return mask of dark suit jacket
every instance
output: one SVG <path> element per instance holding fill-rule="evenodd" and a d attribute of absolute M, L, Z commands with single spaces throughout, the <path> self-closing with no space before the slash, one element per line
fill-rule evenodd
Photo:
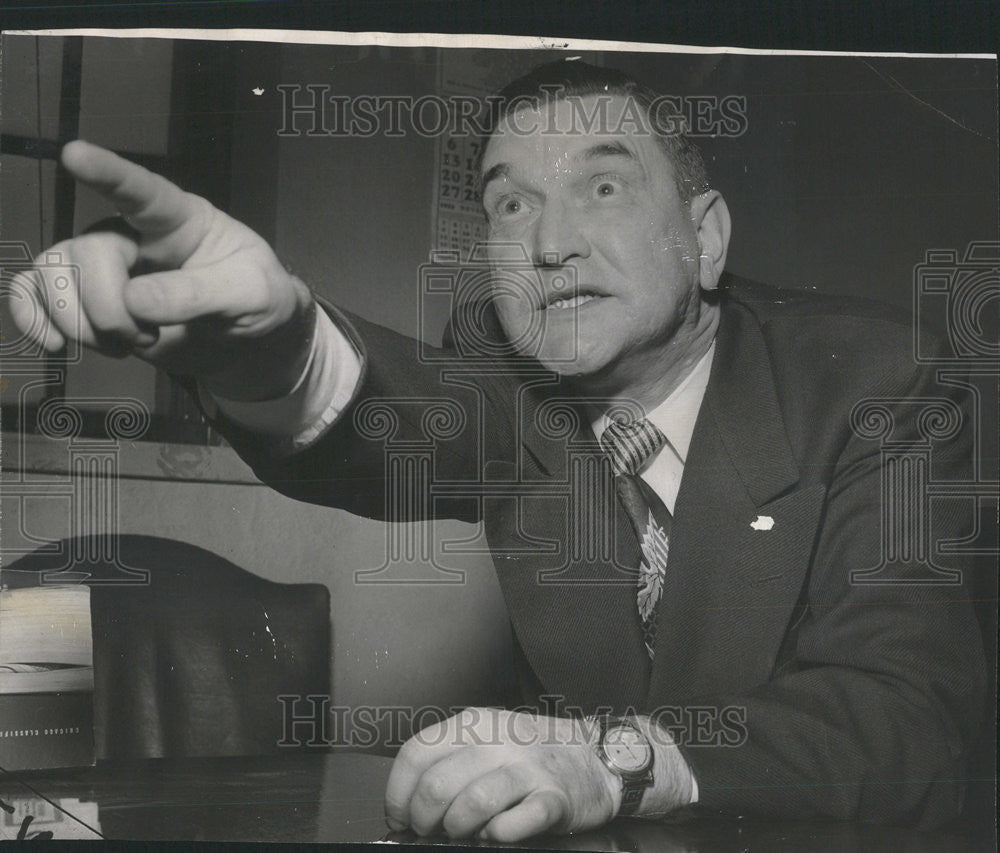
<path fill-rule="evenodd" d="M 936 825 L 958 813 L 967 752 L 984 710 L 984 655 L 974 617 L 963 587 L 909 583 L 928 574 L 910 554 L 869 576 L 881 583 L 852 583 L 852 572 L 880 566 L 884 467 L 881 441 L 861 438 L 851 427 L 851 409 L 864 398 L 886 398 L 891 440 L 905 443 L 920 439 L 917 398 L 956 397 L 955 389 L 936 387 L 912 357 L 911 328 L 885 307 L 772 289 L 727 278 L 721 297 L 722 317 L 708 390 L 696 425 L 677 502 L 653 665 L 644 650 L 634 602 L 638 546 L 623 513 L 614 514 L 610 480 L 585 417 L 574 412 L 571 397 L 553 375 L 499 362 L 466 368 L 419 360 L 414 342 L 356 318 L 337 317 L 364 356 L 364 378 L 348 410 L 319 442 L 289 458 L 277 459 L 254 438 L 230 427 L 227 434 L 263 479 L 285 494 L 378 518 L 399 519 L 399 506 L 483 521 L 517 641 L 524 699 L 548 694 L 587 713 L 602 707 L 662 713 L 699 781 L 701 809 L 797 817 L 816 816 Z M 393 454 L 433 446 L 433 486 L 391 491 Z M 971 459 L 969 422 L 955 437 L 933 444 L 934 477 L 961 478 Z M 932 542 L 967 534 L 955 504 L 941 501 L 932 508 Z M 772 530 L 753 529 L 758 515 L 773 518 Z M 610 558 L 601 520 L 613 534 Z"/>

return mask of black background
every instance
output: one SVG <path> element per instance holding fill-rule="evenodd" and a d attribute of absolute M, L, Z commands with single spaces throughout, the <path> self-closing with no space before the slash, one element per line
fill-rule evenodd
<path fill-rule="evenodd" d="M 380 0 L 231 0 L 157 0 L 127 3 L 101 1 L 44 3 L 36 0 L 3 3 L 2 28 L 190 26 L 213 27 L 265 27 L 324 30 L 471 33 L 555 36 L 756 48 L 858 51 L 995 52 L 1000 23 L 1000 5 L 993 0 L 924 0 L 904 3 L 885 0 L 879 3 L 787 0 L 783 2 L 689 0 L 657 3 L 614 0 L 507 2 Z"/>

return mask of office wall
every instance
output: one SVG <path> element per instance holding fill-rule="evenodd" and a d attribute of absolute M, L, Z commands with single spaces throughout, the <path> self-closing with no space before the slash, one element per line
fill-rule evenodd
<path fill-rule="evenodd" d="M 776 284 L 888 301 L 909 308 L 914 265 L 922 263 L 927 249 L 950 248 L 962 253 L 969 241 L 998 239 L 995 64 L 987 60 L 724 55 L 614 54 L 614 64 L 665 91 L 686 95 L 740 96 L 746 99 L 745 133 L 699 138 L 711 179 L 728 201 L 734 224 L 728 266 L 733 272 Z"/>
<path fill-rule="evenodd" d="M 419 269 L 431 250 L 431 210 L 435 139 L 416 136 L 327 137 L 302 135 L 281 137 L 278 148 L 277 237 L 274 245 L 280 257 L 314 288 L 344 308 L 412 336 L 418 336 L 417 307 Z M 435 91 L 437 51 L 364 48 L 318 49 L 314 47 L 288 45 L 282 49 L 281 76 L 282 84 L 327 85 L 336 96 L 384 95 L 417 97 Z M 442 329 L 446 318 L 442 315 L 436 325 Z M 308 93 L 302 93 L 302 102 L 309 102 Z"/>
<path fill-rule="evenodd" d="M 118 450 L 119 477 L 114 485 L 120 531 L 173 538 L 203 547 L 262 577 L 285 583 L 323 583 L 330 589 L 333 643 L 332 678 L 334 701 L 341 704 L 440 706 L 496 702 L 508 664 L 509 634 L 502 600 L 487 553 L 467 557 L 437 554 L 439 565 L 465 572 L 464 580 L 441 572 L 420 559 L 404 559 L 377 575 L 386 562 L 388 526 L 333 509 L 297 503 L 257 483 L 249 469 L 227 449 L 126 441 Z M 67 475 L 67 443 L 34 437 L 20 443 L 14 436 L 4 436 L 3 562 L 7 565 L 38 542 L 74 535 L 71 480 Z M 439 540 L 475 537 L 473 526 L 457 522 L 439 522 L 429 533 Z M 358 581 L 355 572 L 373 572 Z M 423 583 L 386 582 L 419 579 Z"/>

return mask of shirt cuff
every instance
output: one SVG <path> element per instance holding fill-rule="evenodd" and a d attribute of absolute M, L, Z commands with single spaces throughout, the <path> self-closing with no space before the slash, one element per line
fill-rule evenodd
<path fill-rule="evenodd" d="M 293 389 L 287 395 L 273 400 L 253 402 L 233 401 L 215 395 L 198 386 L 199 397 L 206 412 L 211 417 L 216 410 L 244 429 L 279 441 L 293 452 L 305 448 L 319 437 L 337 418 L 351 400 L 361 375 L 362 358 L 348 338 L 338 328 L 326 312 L 320 309 L 316 314 L 316 324 L 312 347 L 302 374 Z"/>

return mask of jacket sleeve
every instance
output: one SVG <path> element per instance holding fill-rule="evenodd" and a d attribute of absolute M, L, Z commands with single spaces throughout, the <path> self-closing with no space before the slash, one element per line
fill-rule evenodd
<path fill-rule="evenodd" d="M 349 338 L 362 359 L 361 375 L 353 395 L 337 419 L 307 447 L 289 453 L 276 443 L 246 430 L 219 414 L 213 423 L 263 482 L 291 498 L 341 508 L 358 515 L 386 521 L 417 521 L 432 517 L 449 517 L 469 521 L 479 520 L 478 500 L 429 495 L 429 482 L 458 484 L 478 482 L 486 454 L 503 454 L 510 440 L 509 411 L 502 400 L 510 393 L 507 381 L 495 370 L 481 382 L 471 376 L 455 382 L 448 370 L 459 362 L 457 352 L 433 348 L 322 303 L 340 330 Z"/>
<path fill-rule="evenodd" d="M 870 391 L 883 401 L 871 411 L 868 433 L 887 428 L 878 441 L 851 431 L 834 466 L 799 619 L 786 640 L 787 651 L 769 681 L 744 695 L 702 696 L 694 704 L 727 709 L 741 722 L 720 745 L 679 744 L 700 786 L 699 810 L 780 817 L 829 818 L 935 827 L 955 817 L 961 809 L 970 749 L 986 720 L 986 670 L 982 639 L 970 602 L 968 583 L 975 564 L 962 555 L 935 553 L 934 544 L 968 536 L 968 503 L 895 489 L 908 482 L 926 490 L 926 474 L 936 482 L 969 482 L 975 427 L 971 412 L 958 404 L 954 390 L 934 414 L 919 402 L 942 397 L 942 389 L 912 367 L 906 380 L 897 377 Z M 933 466 L 921 473 L 919 452 L 903 463 L 887 462 L 884 450 L 890 441 L 900 448 L 932 447 Z M 930 556 L 936 565 L 965 572 L 963 585 L 948 584 L 925 565 Z M 912 523 L 929 525 L 930 554 L 924 554 Z M 934 441 L 932 433 L 947 433 L 947 418 L 960 412 L 960 426 L 949 436 Z M 884 509 L 893 505 L 903 512 L 888 518 Z M 858 573 L 881 564 L 882 568 L 869 576 Z"/>

